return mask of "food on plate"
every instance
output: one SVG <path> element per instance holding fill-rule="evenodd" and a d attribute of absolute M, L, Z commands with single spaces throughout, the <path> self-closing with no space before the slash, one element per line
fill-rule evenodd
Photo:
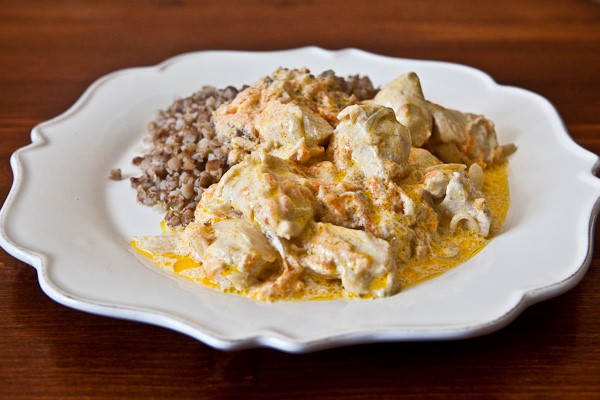
<path fill-rule="evenodd" d="M 166 208 L 165 220 L 169 226 L 186 225 L 193 220 L 193 213 L 204 190 L 217 181 L 230 166 L 227 161 L 229 148 L 225 138 L 216 135 L 212 121 L 212 112 L 223 104 L 232 101 L 239 91 L 231 86 L 223 89 L 207 86 L 188 97 L 176 100 L 169 108 L 160 111 L 155 119 L 148 126 L 149 136 L 146 138 L 150 148 L 142 155 L 137 157 L 132 162 L 141 169 L 141 175 L 131 179 L 132 186 L 136 189 L 138 202 L 146 205 Z"/>
<path fill-rule="evenodd" d="M 206 86 L 190 96 L 177 100 L 165 110 L 161 110 L 158 115 L 148 126 L 149 134 L 147 138 L 149 149 L 142 155 L 135 158 L 132 162 L 139 167 L 142 173 L 131 180 L 132 186 L 136 189 L 138 201 L 146 205 L 166 208 L 165 220 L 168 226 L 185 226 L 193 220 L 194 211 L 205 189 L 215 182 L 234 164 L 240 149 L 230 156 L 230 143 L 228 137 L 216 134 L 213 119 L 213 112 L 222 105 L 231 102 L 240 90 L 230 85 L 224 89 L 217 89 L 211 86 Z M 326 71 L 315 78 L 321 85 L 355 101 L 372 98 L 376 92 L 369 78 L 356 75 L 345 79 L 337 76 L 331 71 Z"/>
<path fill-rule="evenodd" d="M 425 99 L 418 76 L 414 73 L 408 73 L 387 84 L 375 97 L 373 102 L 392 108 L 396 115 L 398 121 L 410 129 L 413 146 L 418 147 L 424 146 L 439 158 L 445 162 L 463 163 L 469 165 L 476 163 L 483 165 L 500 163 L 517 148 L 512 144 L 502 146 L 498 145 L 493 123 L 481 115 L 466 113 L 442 107 Z"/>
<path fill-rule="evenodd" d="M 131 179 L 145 205 L 164 204 L 169 208 L 161 236 L 135 236 L 131 246 L 166 270 L 215 288 L 262 300 L 356 298 L 377 298 L 393 295 L 402 288 L 442 272 L 470 258 L 498 231 L 508 208 L 506 157 L 516 149 L 513 145 L 499 146 L 492 122 L 482 116 L 444 108 L 425 99 L 417 74 L 409 72 L 376 91 L 367 77 L 340 78 L 329 70 L 316 77 L 307 69 L 280 69 L 241 90 L 230 88 L 226 100 L 218 90 L 207 87 L 190 98 L 178 101 L 150 125 L 154 148 L 134 161 L 143 166 L 144 177 Z M 202 177 L 211 172 L 210 163 L 218 159 L 220 171 L 203 184 Z M 189 200 L 181 207 L 178 201 L 179 196 Z"/>

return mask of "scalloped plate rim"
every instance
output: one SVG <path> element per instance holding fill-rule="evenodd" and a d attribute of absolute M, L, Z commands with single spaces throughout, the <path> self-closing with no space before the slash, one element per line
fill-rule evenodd
<path fill-rule="evenodd" d="M 23 192 L 23 167 L 20 157 L 23 152 L 33 151 L 39 146 L 52 141 L 44 136 L 44 128 L 61 122 L 75 115 L 104 83 L 120 75 L 133 73 L 140 70 L 154 70 L 158 72 L 165 70 L 183 60 L 207 53 L 256 53 L 317 52 L 330 57 L 349 52 L 359 56 L 395 60 L 400 58 L 378 55 L 357 49 L 327 50 L 313 46 L 279 51 L 260 52 L 225 50 L 197 51 L 174 56 L 154 66 L 128 68 L 113 72 L 98 79 L 90 85 L 73 105 L 60 115 L 35 126 L 31 133 L 32 143 L 15 151 L 10 160 L 14 176 L 13 184 L 0 212 L 0 244 L 12 256 L 36 268 L 40 285 L 45 293 L 54 300 L 66 306 L 95 314 L 143 322 L 172 329 L 190 336 L 216 348 L 227 350 L 234 350 L 260 346 L 270 347 L 284 351 L 298 353 L 313 351 L 342 346 L 374 342 L 455 339 L 467 338 L 489 333 L 506 326 L 526 308 L 535 303 L 558 295 L 572 288 L 583 278 L 591 262 L 594 226 L 600 207 L 598 197 L 591 211 L 589 221 L 587 254 L 583 262 L 574 273 L 562 281 L 522 292 L 519 300 L 506 312 L 488 321 L 461 327 L 452 326 L 437 328 L 423 327 L 391 327 L 387 330 L 376 328 L 372 331 L 363 329 L 359 332 L 349 332 L 305 341 L 292 339 L 284 334 L 276 334 L 276 329 L 266 328 L 267 333 L 241 338 L 222 337 L 197 323 L 155 310 L 98 302 L 70 294 L 54 284 L 47 274 L 48 264 L 47 257 L 13 241 L 7 231 L 7 221 L 12 205 Z M 401 59 L 410 62 L 445 65 L 470 71 L 489 87 L 515 90 L 535 96 L 554 112 L 564 131 L 565 136 L 582 158 L 594 155 L 576 144 L 568 134 L 557 112 L 548 100 L 537 94 L 524 89 L 498 84 L 485 72 L 469 66 L 441 61 Z M 596 163 L 588 170 L 590 176 L 600 169 L 600 165 L 596 156 Z"/>

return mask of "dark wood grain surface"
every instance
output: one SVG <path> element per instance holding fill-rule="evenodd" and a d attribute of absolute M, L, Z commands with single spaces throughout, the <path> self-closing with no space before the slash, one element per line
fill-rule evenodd
<path fill-rule="evenodd" d="M 486 71 L 500 84 L 519 86 L 541 94 L 555 104 L 575 142 L 600 155 L 600 3 L 586 0 L 424 1 L 202 1 L 0 1 L 0 195 L 3 200 L 11 187 L 10 153 L 30 142 L 31 127 L 66 110 L 94 80 L 109 72 L 126 67 L 155 64 L 183 52 L 208 49 L 267 50 L 313 45 L 332 49 L 355 47 L 390 56 L 449 61 L 467 64 Z M 510 325 L 494 334 L 464 341 L 372 344 L 295 356 L 268 349 L 227 352 L 217 351 L 181 334 L 153 326 L 90 315 L 64 307 L 47 298 L 39 287 L 35 270 L 0 251 L 0 399 L 230 398 L 297 399 L 454 398 L 600 398 L 600 250 L 595 250 L 589 271 L 580 284 L 567 293 L 529 308 Z M 597 233 L 594 248 L 600 249 Z"/>

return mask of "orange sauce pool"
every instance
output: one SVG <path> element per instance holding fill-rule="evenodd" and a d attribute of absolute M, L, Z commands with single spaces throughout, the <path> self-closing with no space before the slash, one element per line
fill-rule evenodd
<path fill-rule="evenodd" d="M 508 178 L 508 163 L 487 168 L 484 172 L 484 182 L 483 191 L 488 200 L 488 206 L 492 214 L 492 220 L 489 238 L 484 238 L 472 233 L 467 233 L 459 229 L 455 234 L 448 236 L 444 242 L 435 247 L 442 248 L 444 244 L 451 243 L 460 249 L 458 256 L 450 258 L 432 256 L 424 261 L 411 261 L 399 272 L 405 287 L 410 286 L 439 275 L 463 263 L 473 257 L 487 245 L 500 231 L 509 209 L 510 197 Z"/>

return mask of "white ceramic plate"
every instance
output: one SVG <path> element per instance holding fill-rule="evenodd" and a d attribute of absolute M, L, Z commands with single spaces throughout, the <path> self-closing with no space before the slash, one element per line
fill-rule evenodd
<path fill-rule="evenodd" d="M 592 174 L 598 157 L 573 143 L 555 110 L 544 98 L 525 90 L 497 85 L 489 76 L 472 68 L 448 63 L 389 58 L 356 50 L 328 51 L 313 47 L 264 53 L 222 51 L 200 52 L 178 56 L 155 67 L 127 69 L 108 75 L 95 82 L 69 111 L 32 129 L 32 144 L 15 152 L 11 160 L 15 178 L 11 191 L 1 211 L 1 243 L 6 251 L 37 269 L 40 285 L 47 295 L 64 305 L 92 313 L 150 323 L 179 331 L 222 350 L 265 346 L 295 353 L 365 342 L 466 338 L 494 331 L 511 322 L 527 305 L 560 294 L 573 286 L 583 277 L 591 257 L 591 231 L 598 209 L 600 183 Z M 176 97 L 187 96 L 207 83 L 219 87 L 251 83 L 280 66 L 295 67 L 308 66 L 314 73 L 333 68 L 339 75 L 367 74 L 379 86 L 408 71 L 418 72 L 427 98 L 448 107 L 484 114 L 495 122 L 501 143 L 516 143 L 520 149 L 510 158 L 510 181 L 512 204 L 502 233 L 472 260 L 439 277 L 410 288 L 393 297 L 377 300 L 263 303 L 192 284 L 160 272 L 131 251 L 128 244 L 132 236 L 158 233 L 161 214 L 136 203 L 135 194 L 127 179 L 118 182 L 107 180 L 107 171 L 120 166 L 127 177 L 138 172 L 129 164 L 142 142 L 145 126 L 158 109 L 167 107 Z"/>

